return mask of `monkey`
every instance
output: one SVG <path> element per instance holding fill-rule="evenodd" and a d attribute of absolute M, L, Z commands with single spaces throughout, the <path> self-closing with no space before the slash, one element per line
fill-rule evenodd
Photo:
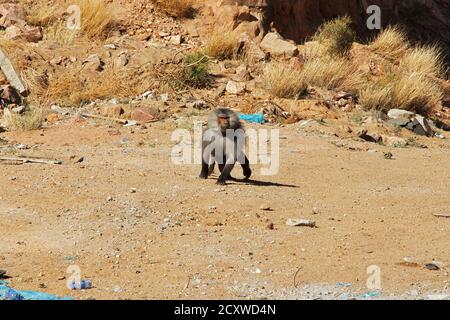
<path fill-rule="evenodd" d="M 207 130 L 203 133 L 202 142 L 202 166 L 200 178 L 205 179 L 213 172 L 216 161 L 219 167 L 220 175 L 216 183 L 220 185 L 225 185 L 227 180 L 235 180 L 231 176 L 231 172 L 237 160 L 241 164 L 246 181 L 251 177 L 252 172 L 249 161 L 244 152 L 244 147 L 245 135 L 242 124 L 237 113 L 227 108 L 219 108 L 210 113 L 208 120 Z"/>

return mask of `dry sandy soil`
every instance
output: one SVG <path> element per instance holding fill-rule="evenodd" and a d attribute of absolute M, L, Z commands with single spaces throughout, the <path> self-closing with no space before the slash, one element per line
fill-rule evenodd
<path fill-rule="evenodd" d="M 10 144 L 19 143 L 29 145 L 30 149 L 17 151 L 16 155 L 36 156 L 64 160 L 63 165 L 19 164 L 0 163 L 0 268 L 8 270 L 10 286 L 18 289 L 37 290 L 80 299 L 131 299 L 314 298 L 349 298 L 366 293 L 367 267 L 375 264 L 381 268 L 382 298 L 427 298 L 430 293 L 449 293 L 450 237 L 450 220 L 432 215 L 450 213 L 450 144 L 449 140 L 423 139 L 429 148 L 388 148 L 377 144 L 340 139 L 317 130 L 302 129 L 298 124 L 281 127 L 280 170 L 276 176 L 262 176 L 256 164 L 252 183 L 232 182 L 224 187 L 216 186 L 213 177 L 207 180 L 198 180 L 199 165 L 176 166 L 169 160 L 173 144 L 170 139 L 175 123 L 168 120 L 145 127 L 127 128 L 89 122 L 68 123 L 37 131 L 1 134 Z M 69 291 L 66 286 L 68 265 L 79 265 L 83 278 L 92 279 L 95 287 L 89 290 Z M 286 225 L 287 218 L 304 218 L 316 220 L 317 228 L 291 227 Z M 434 260 L 442 269 L 435 271 L 427 270 L 424 265 Z M 391 160 L 383 159 L 383 151 L 391 151 L 395 157 Z M 261 211 L 261 205 L 269 205 L 272 211 Z M 341 282 L 350 283 L 351 287 L 338 287 Z M 75 164 L 74 160 L 84 156 L 84 162 Z"/>

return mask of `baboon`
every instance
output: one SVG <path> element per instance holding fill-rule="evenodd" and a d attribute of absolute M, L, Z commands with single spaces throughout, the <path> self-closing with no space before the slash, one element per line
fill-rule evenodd
<path fill-rule="evenodd" d="M 227 180 L 232 180 L 231 173 L 236 161 L 240 163 L 243 169 L 244 179 L 249 179 L 252 173 L 250 166 L 249 161 L 244 152 L 245 134 L 241 122 L 237 113 L 227 108 L 219 108 L 210 113 L 208 120 L 208 129 L 203 133 L 202 146 L 202 166 L 200 178 L 207 179 L 214 169 L 215 163 L 217 163 L 221 173 L 217 181 L 217 184 L 225 185 Z"/>

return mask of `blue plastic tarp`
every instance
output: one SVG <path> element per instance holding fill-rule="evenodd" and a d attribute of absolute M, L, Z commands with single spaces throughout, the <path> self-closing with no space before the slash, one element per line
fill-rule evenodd
<path fill-rule="evenodd" d="M 256 123 L 263 124 L 265 121 L 263 113 L 257 113 L 253 114 L 239 114 L 239 118 L 244 121 Z"/>
<path fill-rule="evenodd" d="M 17 290 L 13 289 L 8 286 L 7 282 L 3 281 L 0 281 L 0 300 L 74 300 L 70 297 L 59 297 L 55 295 L 41 292 L 33 291 L 21 290 Z"/>

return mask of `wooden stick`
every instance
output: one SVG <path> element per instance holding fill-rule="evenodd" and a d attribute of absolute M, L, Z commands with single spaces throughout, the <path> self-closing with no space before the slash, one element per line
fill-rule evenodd
<path fill-rule="evenodd" d="M 36 158 L 16 157 L 0 157 L 0 161 L 20 161 L 24 163 L 33 163 L 48 164 L 61 165 L 62 163 L 62 161 L 55 160 L 41 159 Z"/>
<path fill-rule="evenodd" d="M 113 121 L 123 125 L 130 123 L 130 121 L 134 121 L 132 120 L 120 119 L 118 118 L 106 117 L 98 115 L 82 113 L 81 116 L 89 118 L 104 120 Z M 155 122 L 159 121 L 159 119 L 156 119 L 152 120 L 143 122 L 139 122 L 137 121 L 133 123 L 141 124 Z"/>
<path fill-rule="evenodd" d="M 434 214 L 435 217 L 448 218 L 450 218 L 450 214 Z"/>
<path fill-rule="evenodd" d="M 82 113 L 81 115 L 84 117 L 97 119 L 113 121 L 122 124 L 127 124 L 128 122 L 128 120 L 124 119 L 120 119 L 116 118 L 106 117 L 97 115 Z"/>

